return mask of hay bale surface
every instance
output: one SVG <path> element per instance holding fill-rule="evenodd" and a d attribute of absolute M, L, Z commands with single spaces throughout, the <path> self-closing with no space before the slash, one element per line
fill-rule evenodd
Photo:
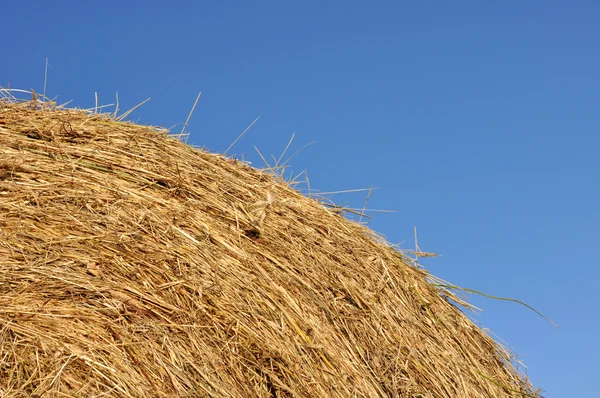
<path fill-rule="evenodd" d="M 68 109 L 39 109 L 35 104 L 1 101 L 0 106 L 0 396 L 5 397 L 177 397 L 512 397 L 533 396 L 532 388 L 509 363 L 511 356 L 448 301 L 448 292 L 441 292 L 428 282 L 428 274 L 362 226 L 333 213 L 266 172 L 225 157 L 189 147 L 159 129 L 116 121 L 109 116 Z"/>

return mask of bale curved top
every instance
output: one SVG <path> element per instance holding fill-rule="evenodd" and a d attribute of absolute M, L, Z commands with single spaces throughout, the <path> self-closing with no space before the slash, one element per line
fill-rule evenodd
<path fill-rule="evenodd" d="M 511 356 L 475 325 L 427 280 L 428 276 L 366 228 L 328 211 L 322 204 L 303 195 L 267 173 L 231 159 L 189 147 L 159 129 L 116 121 L 107 116 L 69 109 L 40 109 L 29 103 L 0 102 L 0 395 L 6 397 L 44 396 L 48 397 L 105 395 L 119 397 L 517 397 L 534 395 L 531 386 L 510 364 Z"/>

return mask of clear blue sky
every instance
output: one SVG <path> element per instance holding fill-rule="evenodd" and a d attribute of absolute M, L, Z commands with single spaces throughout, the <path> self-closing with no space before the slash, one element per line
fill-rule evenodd
<path fill-rule="evenodd" d="M 294 131 L 297 135 L 291 153 L 310 141 L 317 141 L 291 161 L 294 171 L 308 170 L 312 187 L 324 191 L 376 187 L 368 207 L 398 210 L 394 214 L 377 213 L 369 226 L 385 235 L 390 242 L 412 247 L 412 228 L 418 226 L 420 248 L 444 255 L 424 264 L 429 271 L 454 283 L 495 295 L 514 297 L 532 305 L 561 325 L 559 329 L 517 304 L 473 297 L 473 302 L 485 311 L 476 319 L 508 343 L 528 367 L 532 383 L 543 388 L 547 397 L 596 397 L 600 354 L 598 308 L 600 197 L 600 111 L 600 2 L 532 1 L 381 2 L 327 1 L 184 2 L 144 1 L 103 2 L 33 1 L 3 3 L 1 8 L 3 37 L 0 85 L 42 91 L 45 58 L 49 57 L 48 95 L 81 107 L 93 107 L 95 91 L 103 104 L 111 103 L 118 90 L 122 108 L 131 107 L 151 96 L 152 100 L 131 115 L 142 123 L 169 126 L 184 122 L 199 90 L 203 94 L 190 125 L 190 143 L 221 152 L 261 113 L 263 117 L 231 151 L 261 166 L 254 144 L 265 154 L 279 155 Z M 335 196 L 337 202 L 361 208 L 365 192 Z"/>

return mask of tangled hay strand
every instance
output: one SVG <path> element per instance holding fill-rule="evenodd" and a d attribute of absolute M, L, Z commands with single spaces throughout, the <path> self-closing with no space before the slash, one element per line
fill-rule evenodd
<path fill-rule="evenodd" d="M 237 161 L 186 146 L 159 129 L 116 121 L 109 116 L 68 109 L 48 109 L 7 100 L 0 102 L 0 396 L 5 397 L 89 397 L 93 396 L 142 397 L 508 397 L 535 396 L 529 383 L 510 365 L 511 357 L 426 280 L 429 276 L 364 227 L 328 211 L 321 203 L 306 197 L 269 174 Z"/>

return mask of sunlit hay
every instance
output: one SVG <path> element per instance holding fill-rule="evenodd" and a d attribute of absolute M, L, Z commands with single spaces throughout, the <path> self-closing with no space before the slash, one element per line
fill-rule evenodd
<path fill-rule="evenodd" d="M 516 397 L 535 396 L 525 378 L 511 366 L 511 356 L 450 303 L 449 292 L 441 292 L 428 282 L 428 274 L 367 229 L 332 212 L 316 200 L 305 197 L 277 177 L 234 160 L 195 149 L 167 135 L 165 130 L 116 121 L 115 117 L 6 98 L 0 102 L 0 397 L 90 397 L 94 396 L 137 397 Z"/>

